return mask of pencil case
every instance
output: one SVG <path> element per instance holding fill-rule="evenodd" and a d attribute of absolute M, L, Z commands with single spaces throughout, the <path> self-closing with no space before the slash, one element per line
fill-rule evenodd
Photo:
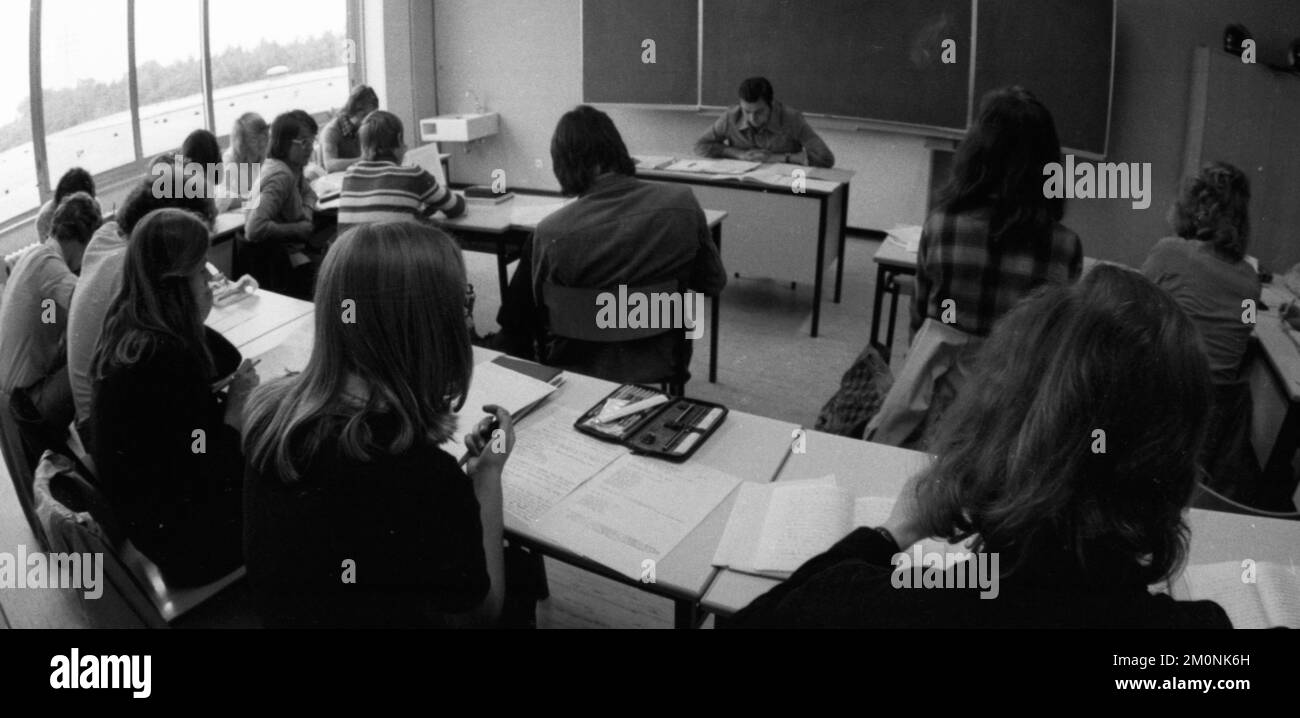
<path fill-rule="evenodd" d="M 619 387 L 585 412 L 573 425 L 578 431 L 605 441 L 622 444 L 636 453 L 677 462 L 684 461 L 694 454 L 725 420 L 728 410 L 724 405 L 683 397 L 673 397 L 650 387 L 634 384 L 626 384 Z M 607 422 L 600 421 L 600 415 L 607 407 L 614 409 L 657 396 L 666 397 L 666 402 L 642 412 Z"/>

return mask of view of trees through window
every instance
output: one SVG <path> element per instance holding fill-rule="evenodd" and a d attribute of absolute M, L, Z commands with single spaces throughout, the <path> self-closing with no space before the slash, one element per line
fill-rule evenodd
<path fill-rule="evenodd" d="M 128 79 L 127 4 L 124 0 L 44 0 L 39 5 L 41 16 L 40 74 L 44 137 L 34 139 L 28 65 L 29 2 L 20 0 L 21 12 L 14 12 L 0 28 L 0 56 L 7 70 L 0 74 L 0 223 L 36 208 L 40 200 L 33 139 L 43 141 L 48 159 L 48 181 L 52 186 L 66 169 L 79 165 L 97 175 L 136 161 Z M 208 5 L 215 134 L 226 136 L 236 116 L 254 110 L 269 120 L 291 108 L 317 113 L 340 106 L 347 97 L 348 83 L 345 44 L 348 0 L 284 0 L 270 5 L 260 0 L 223 0 Z M 178 147 L 188 133 L 206 125 L 202 91 L 201 7 L 199 0 L 136 0 L 134 7 L 136 83 L 141 156 L 146 158 Z"/>

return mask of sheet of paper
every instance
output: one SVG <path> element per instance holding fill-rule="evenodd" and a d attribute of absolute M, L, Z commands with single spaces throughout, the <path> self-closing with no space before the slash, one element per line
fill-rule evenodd
<path fill-rule="evenodd" d="M 871 497 L 858 497 L 854 503 L 853 527 L 878 527 L 885 523 L 892 511 L 895 500 L 891 498 Z"/>
<path fill-rule="evenodd" d="M 739 175 L 753 170 L 759 167 L 761 163 L 728 159 L 715 159 L 694 158 L 679 160 L 668 165 L 665 169 L 671 171 L 693 172 L 697 173 Z"/>
<path fill-rule="evenodd" d="M 482 419 L 487 416 L 481 407 L 490 404 L 499 405 L 516 416 L 525 409 L 540 401 L 554 391 L 555 387 L 489 361 L 478 363 L 474 368 L 470 390 L 463 406 L 455 415 L 458 427 L 451 438 L 441 446 L 444 450 L 459 458 L 466 453 L 462 435 L 467 433 Z"/>
<path fill-rule="evenodd" d="M 775 483 L 754 560 L 755 569 L 766 572 L 792 573 L 807 560 L 823 552 L 848 533 L 851 519 L 850 497 L 835 485 L 787 483 Z"/>
<path fill-rule="evenodd" d="M 754 556 L 759 545 L 773 490 L 779 484 L 760 484 L 746 481 L 738 488 L 725 529 L 714 556 L 713 565 L 727 567 L 746 572 L 759 572 L 755 565 Z M 794 483 L 809 485 L 836 486 L 835 477 L 831 475 L 823 478 L 796 482 L 782 482 L 782 484 Z"/>
<path fill-rule="evenodd" d="M 664 557 L 725 499 L 741 481 L 736 477 L 696 463 L 675 464 L 660 460 L 629 455 L 619 458 L 541 517 L 536 525 L 537 531 L 547 538 L 630 578 L 639 578 L 646 559 L 658 561 Z"/>
<path fill-rule="evenodd" d="M 284 332 L 277 330 L 262 337 L 241 349 L 246 358 L 257 358 L 260 362 L 256 368 L 262 383 L 294 373 L 299 373 L 305 368 L 310 357 L 314 341 L 314 322 L 312 317 L 304 317 L 283 328 Z"/>
<path fill-rule="evenodd" d="M 550 405 L 538 410 L 517 430 L 515 446 L 509 457 L 502 476 L 504 507 L 507 514 L 525 522 L 533 522 L 582 484 L 621 456 L 629 453 L 627 448 L 619 444 L 600 441 L 577 431 L 573 426 L 583 412 L 556 405 Z"/>
<path fill-rule="evenodd" d="M 1267 561 L 1255 562 L 1253 576 L 1240 560 L 1188 566 L 1183 575 L 1189 595 L 1174 597 L 1214 601 L 1220 605 L 1228 615 L 1234 628 L 1269 628 L 1283 626 L 1300 630 L 1300 568 Z"/>
<path fill-rule="evenodd" d="M 521 226 L 534 227 L 555 211 L 567 203 L 559 201 L 553 203 L 534 205 L 511 203 L 511 224 Z"/>
<path fill-rule="evenodd" d="M 909 252 L 916 253 L 919 249 L 919 245 L 922 232 L 922 227 L 918 225 L 911 225 L 907 226 L 899 225 L 888 231 L 888 238 Z"/>
<path fill-rule="evenodd" d="M 675 158 L 671 156 L 643 155 L 632 155 L 638 168 L 657 169 L 665 167 L 673 162 Z"/>

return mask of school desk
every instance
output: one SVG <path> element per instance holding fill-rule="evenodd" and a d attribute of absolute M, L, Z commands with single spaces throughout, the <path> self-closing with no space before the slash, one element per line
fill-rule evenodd
<path fill-rule="evenodd" d="M 496 254 L 500 295 L 505 298 L 508 281 L 507 265 L 518 257 L 520 247 L 530 238 L 548 207 L 559 207 L 565 200 L 550 196 L 516 194 L 513 198 L 500 203 L 468 202 L 466 213 L 456 218 L 436 217 L 438 224 L 451 232 L 459 239 L 463 250 Z M 709 298 L 710 308 L 709 340 L 710 344 L 709 381 L 716 383 L 720 302 L 715 298 Z M 705 217 L 715 245 L 722 251 L 722 221 L 728 217 L 727 211 L 705 209 Z"/>
<path fill-rule="evenodd" d="M 526 523 L 507 515 L 506 528 L 510 538 L 555 559 L 672 600 L 675 606 L 675 627 L 692 628 L 698 623 L 698 603 L 716 572 L 711 561 L 726 524 L 735 495 L 734 491 L 670 552 L 656 563 L 655 583 L 635 581 L 580 556 L 564 546 L 557 545 L 531 531 Z M 718 429 L 686 463 L 711 467 L 746 481 L 765 482 L 772 480 L 787 455 L 797 425 L 732 410 Z M 615 389 L 614 383 L 566 371 L 564 384 L 546 400 L 576 411 L 585 411 Z M 475 348 L 475 362 L 490 359 L 495 353 Z M 515 429 L 522 435 L 529 430 L 529 416 L 525 416 Z"/>
<path fill-rule="evenodd" d="M 259 355 L 282 341 L 302 322 L 310 322 L 313 314 L 313 303 L 264 290 L 260 290 L 236 303 L 221 307 L 213 306 L 205 324 L 224 335 L 247 358 Z"/>
<path fill-rule="evenodd" d="M 743 276 L 765 277 L 813 284 L 813 312 L 810 336 L 818 336 L 826 264 L 832 259 L 837 261 L 834 302 L 841 300 L 849 185 L 853 172 L 845 169 L 802 167 L 808 181 L 803 193 L 792 191 L 790 185 L 752 179 L 790 170 L 791 166 L 766 164 L 746 174 L 747 179 L 690 172 L 671 171 L 644 166 L 637 169 L 637 176 L 650 181 L 679 183 L 689 186 L 702 206 L 726 210 L 730 215 L 728 222 L 731 239 L 722 259 L 727 271 Z M 660 157 L 659 166 L 673 158 Z"/>
<path fill-rule="evenodd" d="M 911 475 L 923 468 L 927 459 L 925 454 L 809 430 L 805 435 L 804 453 L 792 453 L 778 474 L 777 481 L 808 479 L 834 474 L 842 487 L 855 496 L 895 497 Z M 1208 564 L 1250 558 L 1290 565 L 1300 560 L 1300 522 L 1196 509 L 1190 509 L 1187 519 L 1191 531 L 1188 564 Z M 733 614 L 780 582 L 773 579 L 728 570 L 721 570 L 702 599 L 701 609 L 723 617 Z"/>

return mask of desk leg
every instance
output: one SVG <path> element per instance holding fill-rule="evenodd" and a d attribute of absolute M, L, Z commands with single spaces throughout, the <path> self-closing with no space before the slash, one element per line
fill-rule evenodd
<path fill-rule="evenodd" d="M 1290 499 L 1295 487 L 1292 462 L 1300 437 L 1300 409 L 1295 402 L 1289 402 L 1285 416 L 1260 480 L 1260 500 L 1270 507 L 1283 504 Z"/>
<path fill-rule="evenodd" d="M 699 614 L 698 605 L 693 601 L 685 599 L 674 599 L 674 628 L 680 630 L 687 630 L 696 628 L 699 623 Z"/>
<path fill-rule="evenodd" d="M 499 285 L 499 295 L 503 304 L 505 300 L 508 283 L 508 278 L 506 256 L 506 248 L 505 233 L 496 236 L 498 273 Z"/>
<path fill-rule="evenodd" d="M 892 355 L 892 344 L 896 326 L 896 318 L 900 293 L 895 274 L 890 273 L 887 281 L 889 286 L 888 290 L 891 297 L 891 308 L 889 314 L 887 333 L 884 344 L 885 348 L 884 357 L 886 364 L 888 364 Z"/>
<path fill-rule="evenodd" d="M 816 259 L 813 314 L 811 332 L 811 337 L 817 337 L 819 332 L 820 312 L 824 278 L 824 258 L 826 239 L 827 202 L 823 200 L 820 204 L 820 215 Z"/>
<path fill-rule="evenodd" d="M 877 264 L 877 275 L 875 285 L 871 327 L 869 341 L 871 345 L 879 347 L 882 345 L 877 341 L 881 316 L 882 303 L 885 291 L 885 287 L 887 280 L 887 272 L 884 264 Z"/>
<path fill-rule="evenodd" d="M 838 263 L 834 301 L 837 303 L 841 302 L 846 239 L 848 194 L 848 184 L 842 185 L 840 220 L 840 229 L 838 243 Z"/>
<path fill-rule="evenodd" d="M 711 310 L 709 376 L 709 383 L 716 383 L 717 376 L 718 338 L 721 292 L 718 295 L 710 298 Z M 719 223 L 712 228 L 711 233 L 717 249 L 721 254 L 721 224 Z"/>

